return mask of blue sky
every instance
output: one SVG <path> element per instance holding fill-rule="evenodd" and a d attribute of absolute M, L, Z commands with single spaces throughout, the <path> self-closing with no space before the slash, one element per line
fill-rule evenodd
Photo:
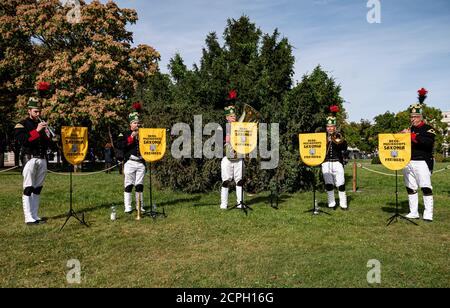
<path fill-rule="evenodd" d="M 445 110 L 450 110 L 450 0 L 381 0 L 381 24 L 369 24 L 366 17 L 371 8 L 367 8 L 368 0 L 211 0 L 168 0 L 162 1 L 116 0 L 120 7 L 133 8 L 138 11 L 139 21 L 129 29 L 134 32 L 135 44 L 148 44 L 156 48 L 162 55 L 160 69 L 166 73 L 168 61 L 176 52 L 180 53 L 188 67 L 199 61 L 206 36 L 209 32 L 216 32 L 221 39 L 228 18 L 238 19 L 244 13 L 265 33 L 272 33 L 276 27 L 294 45 L 294 55 L 296 60 L 294 80 L 301 80 L 302 75 L 309 72 L 319 64 L 334 77 L 342 87 L 342 96 L 348 102 L 344 105 L 351 121 L 358 121 L 362 118 L 372 120 L 374 116 L 389 111 L 397 113 L 416 101 L 418 88 L 424 87 L 429 90 L 427 104 Z"/>

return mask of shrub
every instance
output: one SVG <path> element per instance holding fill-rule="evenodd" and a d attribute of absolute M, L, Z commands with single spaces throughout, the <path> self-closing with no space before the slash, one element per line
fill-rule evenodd
<path fill-rule="evenodd" d="M 440 163 L 444 162 L 444 158 L 442 154 L 440 153 L 436 153 L 434 154 L 435 162 Z"/>
<path fill-rule="evenodd" d="M 379 156 L 377 156 L 373 158 L 371 163 L 374 164 L 381 164 L 381 162 Z"/>

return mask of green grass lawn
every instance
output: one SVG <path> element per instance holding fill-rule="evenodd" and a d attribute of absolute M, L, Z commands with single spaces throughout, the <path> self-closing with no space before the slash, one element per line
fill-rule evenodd
<path fill-rule="evenodd" d="M 393 214 L 395 202 L 395 178 L 375 174 L 359 169 L 359 193 L 349 192 L 350 210 L 346 212 L 340 210 L 330 211 L 331 216 L 325 215 L 313 216 L 305 211 L 311 208 L 312 193 L 301 193 L 282 196 L 279 210 L 271 209 L 267 193 L 245 197 L 254 210 L 247 216 L 241 211 L 223 211 L 219 209 L 219 192 L 207 194 L 186 194 L 159 190 L 154 192 L 157 204 L 164 207 L 169 218 L 154 220 L 148 217 L 136 222 L 135 215 L 123 214 L 122 176 L 117 173 L 73 177 L 74 189 L 74 209 L 85 216 L 91 227 L 87 229 L 72 218 L 60 233 L 69 205 L 69 176 L 49 174 L 42 195 L 40 215 L 49 218 L 47 224 L 29 227 L 24 224 L 21 205 L 22 179 L 19 172 L 0 173 L 0 287 L 263 287 L 450 287 L 450 170 L 435 174 L 432 179 L 435 193 L 435 219 L 433 223 L 418 222 L 418 227 L 401 220 L 386 228 L 386 220 Z M 81 262 L 81 284 L 69 285 L 66 278 L 69 269 L 66 262 L 75 258 Z M 368 284 L 366 277 L 370 268 L 366 265 L 371 258 L 381 262 L 381 284 Z M 401 213 L 408 213 L 407 197 L 401 177 L 399 180 Z M 110 221 L 110 205 L 118 205 L 118 217 L 116 221 Z M 325 206 L 326 194 L 319 191 L 318 196 L 321 205 Z M 367 165 L 367 167 L 390 173 L 384 167 Z M 148 177 L 146 178 L 145 199 L 148 204 Z M 347 190 L 351 191 L 351 181 L 348 177 Z M 234 191 L 230 196 L 230 205 L 235 199 Z M 437 164 L 436 169 L 444 168 L 447 164 Z M 349 165 L 346 170 L 349 177 L 352 169 Z"/>

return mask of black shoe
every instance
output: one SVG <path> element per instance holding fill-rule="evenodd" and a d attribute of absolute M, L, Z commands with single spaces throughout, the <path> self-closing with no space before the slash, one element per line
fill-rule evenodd
<path fill-rule="evenodd" d="M 348 211 L 348 208 L 340 208 L 344 211 Z"/>
<path fill-rule="evenodd" d="M 45 224 L 47 221 L 47 219 L 40 219 L 36 221 L 37 223 L 41 224 Z"/>
<path fill-rule="evenodd" d="M 37 225 L 40 223 L 37 221 L 33 221 L 35 222 L 27 222 L 26 225 L 31 226 Z"/>
<path fill-rule="evenodd" d="M 432 220 L 426 219 L 422 219 L 424 220 L 424 222 L 430 223 L 434 221 Z"/>

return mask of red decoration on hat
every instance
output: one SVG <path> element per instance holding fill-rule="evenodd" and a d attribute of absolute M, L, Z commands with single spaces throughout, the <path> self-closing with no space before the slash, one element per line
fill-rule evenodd
<path fill-rule="evenodd" d="M 334 113 L 338 113 L 340 110 L 339 106 L 335 105 L 334 105 L 330 107 L 330 112 Z"/>
<path fill-rule="evenodd" d="M 45 91 L 49 90 L 51 86 L 50 83 L 46 82 L 39 82 L 38 85 L 38 91 Z"/>
<path fill-rule="evenodd" d="M 234 89 L 230 91 L 229 94 L 228 99 L 233 100 L 237 98 L 237 94 L 236 89 L 235 91 Z"/>
<path fill-rule="evenodd" d="M 418 89 L 418 93 L 420 97 L 425 96 L 429 93 L 428 92 L 425 88 L 421 88 L 419 91 Z"/>
<path fill-rule="evenodd" d="M 140 102 L 134 102 L 132 106 L 133 108 L 136 112 L 140 112 L 142 110 L 142 106 Z"/>
<path fill-rule="evenodd" d="M 421 103 L 422 105 L 427 97 L 428 92 L 425 88 L 420 88 L 422 89 L 418 90 L 419 98 L 420 105 Z"/>

